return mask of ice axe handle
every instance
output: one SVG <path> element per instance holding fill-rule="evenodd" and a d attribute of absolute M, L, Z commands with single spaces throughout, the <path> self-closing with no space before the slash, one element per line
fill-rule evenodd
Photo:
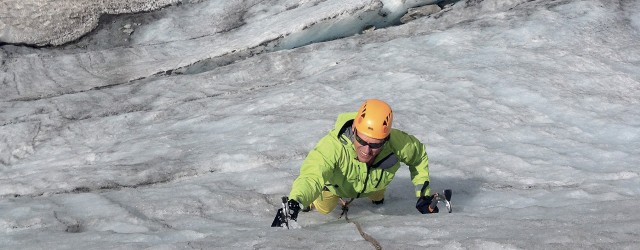
<path fill-rule="evenodd" d="M 439 193 L 436 193 L 432 195 L 432 199 L 430 204 L 429 205 L 429 211 L 431 211 L 435 212 L 437 208 L 438 201 L 440 200 Z"/>

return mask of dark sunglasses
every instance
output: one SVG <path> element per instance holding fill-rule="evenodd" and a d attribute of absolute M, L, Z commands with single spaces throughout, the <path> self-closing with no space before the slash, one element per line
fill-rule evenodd
<path fill-rule="evenodd" d="M 357 131 L 358 130 L 354 130 L 354 136 L 357 142 L 363 146 L 368 146 L 372 149 L 376 149 L 380 148 L 386 143 L 387 139 L 386 137 L 385 140 L 379 143 L 368 143 L 358 136 Z"/>

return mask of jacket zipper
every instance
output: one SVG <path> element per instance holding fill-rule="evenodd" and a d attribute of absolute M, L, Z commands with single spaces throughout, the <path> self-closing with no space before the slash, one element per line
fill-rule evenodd
<path fill-rule="evenodd" d="M 359 193 L 358 194 L 356 198 L 360 198 L 361 195 L 366 191 L 368 180 L 370 175 L 371 167 L 369 166 L 367 166 L 367 173 L 365 179 L 364 186 L 363 190 Z"/>

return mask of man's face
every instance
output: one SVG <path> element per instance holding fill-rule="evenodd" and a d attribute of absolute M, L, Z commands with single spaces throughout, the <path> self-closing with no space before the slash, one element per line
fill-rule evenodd
<path fill-rule="evenodd" d="M 358 160 L 364 163 L 372 164 L 376 156 L 381 152 L 385 139 L 379 139 L 371 138 L 365 135 L 360 133 L 354 129 L 354 138 L 353 142 L 356 150 Z"/>

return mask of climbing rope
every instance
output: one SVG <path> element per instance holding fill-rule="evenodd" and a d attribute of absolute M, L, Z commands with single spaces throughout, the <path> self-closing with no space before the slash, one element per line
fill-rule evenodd
<path fill-rule="evenodd" d="M 342 204 L 342 212 L 339 218 L 338 219 L 342 218 L 343 214 L 348 223 L 351 223 L 355 225 L 359 233 L 363 239 L 371 243 L 376 250 L 381 250 L 382 248 L 378 242 L 373 237 L 368 234 L 364 232 L 361 226 L 357 221 L 353 221 L 348 218 L 348 205 L 354 200 L 353 197 L 350 201 L 346 201 L 341 198 L 340 199 L 340 200 Z"/>

